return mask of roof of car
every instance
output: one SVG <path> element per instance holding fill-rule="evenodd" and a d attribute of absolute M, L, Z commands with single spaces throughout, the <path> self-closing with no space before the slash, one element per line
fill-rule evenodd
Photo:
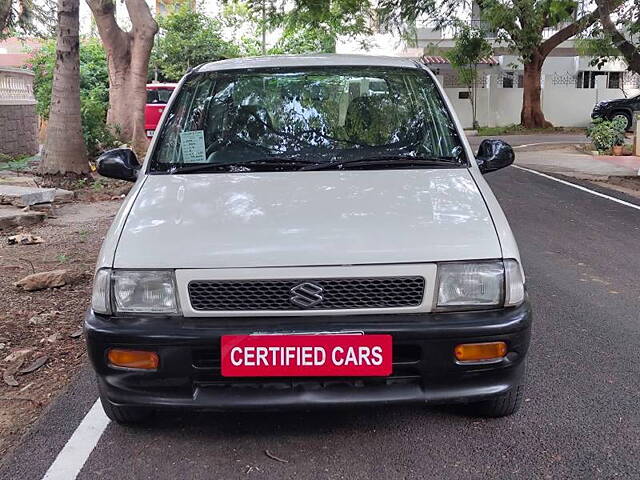
<path fill-rule="evenodd" d="M 205 72 L 244 69 L 289 67 L 304 67 L 321 66 L 325 67 L 340 66 L 353 66 L 368 67 L 373 66 L 405 68 L 417 68 L 416 58 L 362 55 L 324 54 L 316 54 L 314 55 L 282 55 L 236 58 L 207 63 L 198 68 L 198 72 Z"/>

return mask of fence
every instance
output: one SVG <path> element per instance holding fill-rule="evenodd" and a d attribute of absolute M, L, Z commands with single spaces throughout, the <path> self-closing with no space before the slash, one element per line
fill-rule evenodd
<path fill-rule="evenodd" d="M 640 87 L 637 77 L 626 77 L 622 88 L 607 88 L 606 77 L 596 77 L 595 88 L 577 88 L 577 76 L 570 74 L 544 75 L 542 86 L 542 108 L 547 120 L 556 126 L 565 127 L 587 127 L 591 120 L 590 116 L 595 103 L 640 94 Z M 486 74 L 485 88 L 477 89 L 477 111 L 478 123 L 482 126 L 504 126 L 520 123 L 523 90 L 520 82 L 514 82 L 513 88 L 503 88 L 501 74 Z M 439 81 L 443 86 L 464 128 L 472 128 L 472 112 L 466 88 L 460 87 L 449 87 L 451 82 L 439 75 Z"/>
<path fill-rule="evenodd" d="M 0 68 L 0 154 L 12 155 L 32 155 L 38 152 L 36 102 L 33 92 L 33 73 L 26 70 L 6 68 Z"/>

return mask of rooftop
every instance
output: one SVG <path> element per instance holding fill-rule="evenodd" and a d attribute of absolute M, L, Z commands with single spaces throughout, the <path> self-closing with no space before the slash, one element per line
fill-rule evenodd
<path fill-rule="evenodd" d="M 407 68 L 417 68 L 417 59 L 397 57 L 364 55 L 317 54 L 315 55 L 281 55 L 258 57 L 250 57 L 229 59 L 205 64 L 198 69 L 199 72 L 204 72 L 246 69 L 292 67 L 313 67 L 317 66 L 328 67 L 337 66 L 384 67 Z"/>

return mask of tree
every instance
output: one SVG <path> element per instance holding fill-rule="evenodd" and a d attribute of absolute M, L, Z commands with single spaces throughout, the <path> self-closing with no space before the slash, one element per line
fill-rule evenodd
<path fill-rule="evenodd" d="M 331 53 L 335 52 L 335 39 L 320 28 L 312 28 L 301 29 L 296 31 L 288 31 L 278 39 L 278 41 L 269 50 L 269 54 L 296 54 L 319 53 Z"/>
<path fill-rule="evenodd" d="M 492 47 L 485 38 L 485 34 L 480 30 L 474 29 L 465 24 L 461 24 L 456 39 L 454 47 L 445 53 L 452 66 L 456 71 L 461 82 L 467 86 L 472 110 L 473 128 L 478 128 L 477 115 L 477 96 L 478 66 L 482 60 L 488 57 L 492 54 Z"/>
<path fill-rule="evenodd" d="M 577 0 L 475 0 L 482 12 L 481 18 L 487 25 L 489 29 L 497 33 L 497 40 L 516 52 L 521 57 L 524 69 L 523 102 L 521 114 L 521 124 L 527 128 L 539 128 L 551 126 L 542 112 L 541 97 L 541 76 L 543 63 L 552 50 L 562 43 L 588 28 L 599 19 L 598 9 L 582 13 Z M 391 23 L 397 25 L 399 20 L 406 22 L 415 22 L 418 17 L 425 16 L 436 20 L 440 27 L 448 26 L 460 20 L 457 15 L 460 3 L 458 0 L 381 0 L 382 17 Z M 549 38 L 544 38 L 545 29 L 558 28 Z M 623 0 L 607 0 L 617 5 Z"/>
<path fill-rule="evenodd" d="M 335 52 L 335 47 L 338 37 L 354 37 L 370 34 L 373 8 L 369 0 L 296 0 L 293 8 L 287 9 L 288 0 L 280 0 L 283 2 L 273 20 L 275 24 L 283 29 L 283 37 L 288 37 L 294 39 L 303 31 L 311 32 L 311 36 L 317 39 L 322 38 L 322 46 L 324 52 Z"/>
<path fill-rule="evenodd" d="M 55 33 L 56 24 L 52 21 L 56 9 L 54 0 L 42 0 L 38 1 L 30 0 L 0 0 L 0 39 L 15 33 L 35 35 Z"/>
<path fill-rule="evenodd" d="M 63 175 L 81 177 L 89 172 L 86 149 L 82 135 L 80 97 L 79 52 L 79 0 L 58 0 L 58 28 L 56 52 L 56 62 L 53 77 L 50 118 L 40 170 L 43 176 L 51 178 Z"/>
<path fill-rule="evenodd" d="M 146 100 L 146 86 L 150 57 L 158 27 L 145 0 L 124 0 L 132 25 L 131 31 L 124 31 L 116 22 L 115 13 L 116 8 L 113 0 L 86 0 L 93 13 L 100 37 L 107 53 L 109 73 L 109 110 L 107 114 L 107 122 L 120 132 L 123 140 L 130 142 L 135 150 L 139 153 L 145 152 L 148 144 L 144 128 L 144 112 Z"/>
<path fill-rule="evenodd" d="M 235 57 L 241 54 L 240 48 L 222 38 L 222 26 L 219 21 L 211 18 L 200 12 L 192 10 L 189 6 L 182 6 L 166 16 L 158 18 L 160 33 L 157 38 L 155 47 L 152 52 L 151 63 L 153 69 L 157 69 L 160 80 L 171 81 L 178 81 L 189 68 L 205 62 L 218 60 L 222 58 Z"/>
<path fill-rule="evenodd" d="M 90 38 L 80 42 L 80 94 L 82 127 L 83 135 L 89 154 L 89 158 L 95 158 L 104 150 L 118 145 L 115 135 L 106 124 L 106 115 L 108 108 L 108 91 L 109 85 L 106 55 L 103 47 L 99 40 Z M 33 86 L 34 94 L 37 102 L 36 107 L 38 115 L 45 120 L 49 119 L 51 107 L 51 96 L 54 70 L 56 62 L 56 46 L 55 41 L 48 41 L 35 51 L 30 58 L 30 67 L 35 74 Z"/>
<path fill-rule="evenodd" d="M 368 1 L 336 0 L 298 0 L 294 3 L 281 0 L 228 0 L 224 4 L 221 20 L 226 28 L 231 28 L 234 38 L 229 40 L 238 45 L 241 51 L 253 55 L 282 54 L 323 53 L 335 52 L 335 47 L 338 36 L 354 36 L 370 33 L 369 20 L 371 9 Z M 267 44 L 267 34 L 279 32 L 279 36 L 270 48 Z"/>
<path fill-rule="evenodd" d="M 637 74 L 640 74 L 640 41 L 638 37 L 640 33 L 640 3 L 636 2 L 629 2 L 618 5 L 616 4 L 620 3 L 613 0 L 596 0 L 599 10 L 599 16 L 601 24 L 605 34 L 604 38 L 623 55 L 626 61 L 629 69 Z M 612 13 L 617 13 L 617 21 L 612 20 Z"/>

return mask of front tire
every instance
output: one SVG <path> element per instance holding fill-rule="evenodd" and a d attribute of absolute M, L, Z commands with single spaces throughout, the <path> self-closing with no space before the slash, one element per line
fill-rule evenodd
<path fill-rule="evenodd" d="M 625 131 L 627 131 L 631 129 L 632 125 L 632 118 L 630 114 L 626 112 L 618 111 L 620 112 L 615 112 L 611 115 L 610 120 L 612 121 L 618 118 L 624 119 L 626 122 L 625 127 Z"/>
<path fill-rule="evenodd" d="M 475 415 L 491 418 L 496 418 L 509 416 L 517 412 L 522 405 L 524 392 L 524 385 L 520 384 L 508 392 L 493 398 L 489 400 L 477 403 L 472 405 Z"/>
<path fill-rule="evenodd" d="M 149 420 L 153 412 L 150 408 L 140 407 L 119 406 L 112 403 L 107 397 L 100 380 L 98 380 L 100 402 L 108 418 L 117 423 L 123 425 L 133 425 L 143 423 L 148 420 Z"/>

